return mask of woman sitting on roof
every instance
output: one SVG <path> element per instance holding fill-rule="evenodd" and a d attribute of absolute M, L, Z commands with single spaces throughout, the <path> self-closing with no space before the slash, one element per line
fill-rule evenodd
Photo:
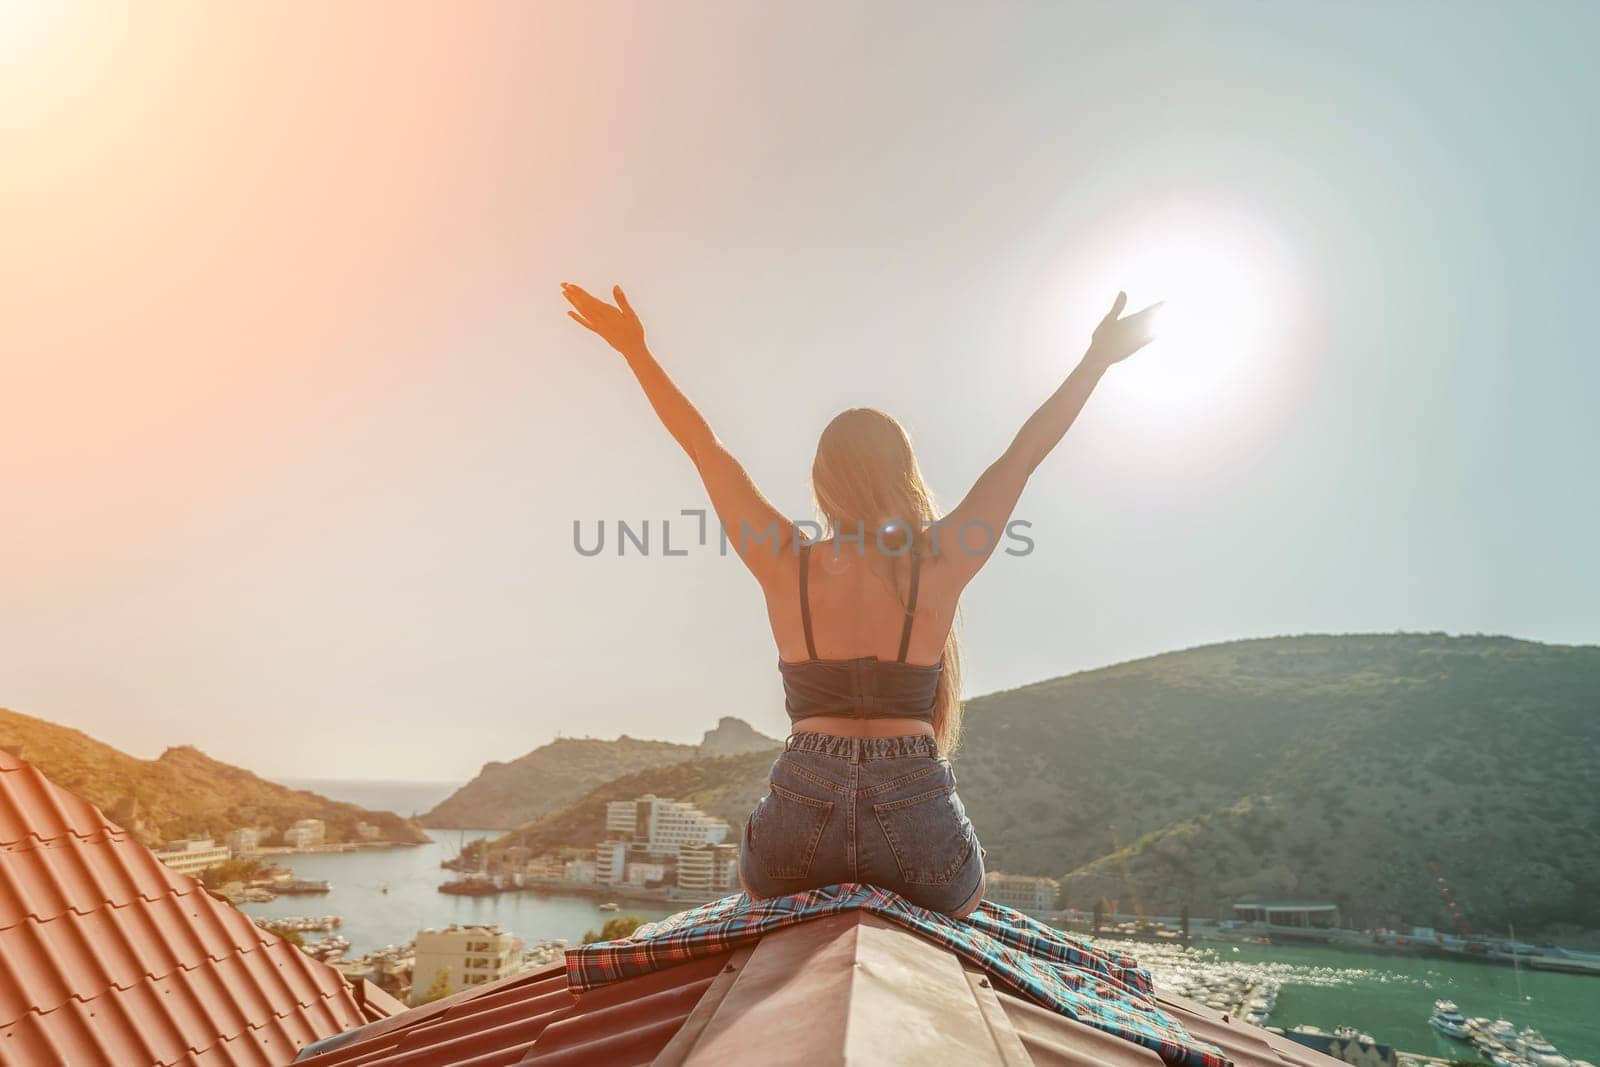
<path fill-rule="evenodd" d="M 613 288 L 614 305 L 563 282 L 571 317 L 601 336 L 626 359 L 658 416 L 695 463 L 731 545 L 763 588 L 793 730 L 770 774 L 770 788 L 744 826 L 740 852 L 740 882 L 753 898 L 776 896 L 843 882 L 863 882 L 890 889 L 916 904 L 960 918 L 978 906 L 984 891 L 983 851 L 957 794 L 950 761 L 960 732 L 959 659 L 953 624 L 960 594 L 997 547 L 1027 479 L 1070 427 L 1103 372 L 1151 341 L 1152 308 L 1124 317 L 1125 293 L 1097 327 L 1087 353 L 1056 392 L 1028 419 L 1006 452 L 981 475 L 960 505 L 940 522 L 905 429 L 884 412 L 859 407 L 839 414 L 822 432 L 811 471 L 815 504 L 832 537 L 806 542 L 792 521 L 778 513 L 647 349 L 642 324 L 619 286 Z"/>

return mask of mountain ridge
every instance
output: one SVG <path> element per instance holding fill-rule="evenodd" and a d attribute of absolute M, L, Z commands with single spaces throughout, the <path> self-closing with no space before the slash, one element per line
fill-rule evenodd
<path fill-rule="evenodd" d="M 426 826 L 442 829 L 510 829 L 536 819 L 581 798 L 601 783 L 653 767 L 665 767 L 708 757 L 733 755 L 754 751 L 777 751 L 782 743 L 759 733 L 741 719 L 724 715 L 715 727 L 706 731 L 699 745 L 643 740 L 624 734 L 613 740 L 559 737 L 512 760 L 486 762 L 479 774 L 419 819 Z"/>
<path fill-rule="evenodd" d="M 274 783 L 242 768 L 214 759 L 192 744 L 169 746 L 153 761 L 131 756 L 75 728 L 0 707 L 0 747 L 38 767 L 49 779 L 96 805 L 112 820 L 149 846 L 204 833 L 220 839 L 227 830 L 246 825 L 268 826 L 280 831 L 299 818 L 321 818 L 327 825 L 329 842 L 359 840 L 355 824 L 364 821 L 379 828 L 385 840 L 411 844 L 429 841 L 421 826 L 392 812 L 374 810 Z"/>
<path fill-rule="evenodd" d="M 1588 786 L 1600 769 L 1600 646 L 1546 644 L 1498 635 L 1389 634 L 1303 634 L 1204 644 L 1043 680 L 969 699 L 964 744 L 954 761 L 961 796 L 996 870 L 1058 877 L 1068 905 L 1088 909 L 1099 897 L 1131 900 L 1122 862 L 1150 913 L 1228 914 L 1234 899 L 1259 893 L 1337 900 L 1350 922 L 1449 926 L 1429 865 L 1438 862 L 1468 919 L 1487 928 L 1552 929 L 1566 923 L 1600 930 L 1600 808 Z M 634 790 L 713 804 L 705 809 L 737 826 L 765 789 L 766 759 L 735 765 L 695 761 L 618 776 L 499 840 L 539 847 L 593 845 L 604 802 Z"/>

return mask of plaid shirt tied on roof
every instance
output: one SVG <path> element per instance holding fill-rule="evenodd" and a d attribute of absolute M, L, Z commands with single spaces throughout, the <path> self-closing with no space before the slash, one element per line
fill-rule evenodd
<path fill-rule="evenodd" d="M 1231 1063 L 1216 1047 L 1198 1040 L 1154 1002 L 1152 977 L 1131 958 L 1092 948 L 1016 910 L 987 901 L 968 916 L 958 920 L 913 904 L 891 891 L 864 884 L 842 883 L 818 889 L 755 901 L 742 892 L 640 926 L 631 937 L 567 950 L 565 957 L 569 989 L 576 993 L 748 945 L 781 928 L 858 908 L 873 913 L 943 947 L 979 968 L 1012 993 L 1074 1020 L 1154 1050 L 1168 1063 L 1205 1067 L 1231 1067 Z"/>

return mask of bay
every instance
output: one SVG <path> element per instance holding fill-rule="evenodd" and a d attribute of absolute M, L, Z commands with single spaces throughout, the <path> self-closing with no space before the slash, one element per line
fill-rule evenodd
<path fill-rule="evenodd" d="M 438 885 L 458 876 L 439 863 L 458 854 L 461 843 L 499 834 L 499 830 L 432 831 L 432 844 L 326 853 L 293 853 L 266 858 L 292 868 L 299 878 L 328 880 L 333 886 L 328 894 L 281 896 L 270 902 L 242 904 L 240 909 L 253 918 L 335 914 L 344 919 L 338 931 L 352 942 L 346 955 L 352 958 L 383 946 L 404 944 L 425 928 L 442 928 L 451 924 L 497 924 L 529 942 L 560 937 L 576 945 L 588 929 L 598 930 L 607 919 L 630 913 L 648 919 L 664 917 L 674 909 L 634 905 L 622 900 L 620 912 L 600 912 L 597 899 L 523 892 L 474 897 L 439 893 Z"/>
<path fill-rule="evenodd" d="M 1401 1050 L 1477 1062 L 1478 1056 L 1470 1047 L 1440 1035 L 1427 1022 L 1436 999 L 1454 1000 L 1464 1015 L 1507 1019 L 1519 1026 L 1536 1026 L 1568 1057 L 1600 1061 L 1600 978 L 1473 963 L 1402 956 L 1312 945 L 1199 943 L 1186 947 L 1101 938 L 1150 969 L 1158 988 L 1187 969 L 1212 977 L 1236 975 L 1250 981 L 1277 981 L 1281 987 L 1268 1025 L 1290 1027 L 1310 1024 L 1330 1032 L 1340 1025 L 1349 1025 Z"/>
<path fill-rule="evenodd" d="M 1569 1057 L 1600 1061 L 1600 978 L 1374 953 L 1312 945 L 1201 943 L 1188 947 L 1104 939 L 1149 967 L 1159 983 L 1188 969 L 1279 982 L 1280 992 L 1269 1025 L 1288 1027 L 1310 1024 L 1327 1031 L 1348 1024 L 1404 1051 L 1475 1060 L 1474 1051 L 1437 1033 L 1426 1023 L 1437 998 L 1454 1000 L 1466 1016 L 1504 1017 L 1519 1026 L 1536 1026 Z M 389 944 L 404 944 L 421 929 L 457 923 L 495 923 L 528 941 L 561 937 L 573 944 L 614 916 L 631 913 L 646 919 L 662 918 L 673 910 L 620 902 L 620 912 L 601 912 L 589 897 L 526 893 L 467 898 L 438 892 L 438 884 L 457 876 L 438 864 L 458 853 L 463 843 L 502 832 L 497 830 L 429 830 L 432 843 L 411 847 L 277 856 L 304 878 L 330 880 L 333 892 L 316 896 L 285 896 L 268 903 L 242 906 L 252 916 L 341 914 L 352 957 Z M 300 779 L 284 783 L 374 808 L 408 814 L 427 810 L 458 787 L 451 782 L 352 782 Z"/>

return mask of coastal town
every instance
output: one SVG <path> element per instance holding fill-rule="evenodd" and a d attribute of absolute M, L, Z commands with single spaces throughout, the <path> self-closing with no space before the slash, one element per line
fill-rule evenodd
<path fill-rule="evenodd" d="M 1234 902 L 1229 916 L 1149 915 L 1130 884 L 1128 897 L 1100 900 L 1091 911 L 1064 906 L 1062 885 L 1052 878 L 995 871 L 989 873 L 987 899 L 1110 945 L 1119 945 L 1147 960 L 1172 991 L 1348 1063 L 1429 1067 L 1452 1062 L 1436 1055 L 1405 1051 L 1355 1027 L 1281 1026 L 1273 1019 L 1281 983 L 1274 979 L 1194 965 L 1188 950 L 1210 945 L 1318 945 L 1369 953 L 1456 960 L 1600 977 L 1600 955 L 1546 944 L 1427 928 L 1356 930 L 1343 923 L 1338 905 L 1330 901 L 1251 898 Z M 625 913 L 627 905 L 676 910 L 739 892 L 737 829 L 691 803 L 649 793 L 606 803 L 603 836 L 592 844 L 532 852 L 511 834 L 476 839 L 440 863 L 439 893 L 475 897 L 526 893 L 584 898 L 610 919 L 585 939 L 625 936 L 643 920 Z M 554 963 L 571 944 L 563 937 L 525 937 L 496 922 L 456 922 L 418 929 L 412 938 L 349 956 L 340 915 L 258 917 L 258 924 L 295 941 L 305 952 L 355 981 L 365 979 L 408 1005 L 417 1005 Z M 357 841 L 330 842 L 321 820 L 303 818 L 277 832 L 261 826 L 231 830 L 221 837 L 171 841 L 155 854 L 172 868 L 208 879 L 217 894 L 238 904 L 331 892 L 328 880 L 298 878 L 286 864 L 293 857 L 389 846 L 369 823 L 357 825 Z M 1585 1067 L 1588 1061 L 1566 1057 L 1537 1030 L 1486 1017 L 1460 1015 L 1452 1001 L 1441 1000 L 1427 1025 L 1472 1053 L 1503 1067 Z"/>
<path fill-rule="evenodd" d="M 740 889 L 737 872 L 739 847 L 728 822 L 709 815 L 691 804 L 646 793 L 631 801 L 612 801 L 606 805 L 605 837 L 591 848 L 573 848 L 533 855 L 520 845 L 495 848 L 484 842 L 472 851 L 473 857 L 457 861 L 463 876 L 440 887 L 443 892 L 485 895 L 526 889 L 580 893 L 606 899 L 675 904 L 707 902 Z M 986 898 L 1034 914 L 1045 914 L 1055 910 L 1061 887 L 1055 879 L 990 872 Z"/>
<path fill-rule="evenodd" d="M 356 824 L 357 841 L 329 841 L 326 823 L 322 819 L 304 818 L 279 831 L 266 827 L 243 827 L 227 831 L 220 842 L 209 836 L 173 839 L 153 851 L 158 859 L 177 872 L 203 878 L 212 891 L 232 903 L 263 902 L 285 894 L 327 893 L 329 886 L 325 881 L 297 879 L 291 869 L 265 861 L 265 857 L 312 853 L 353 851 L 360 848 L 391 847 L 396 844 L 385 840 L 379 827 L 362 821 Z"/>

